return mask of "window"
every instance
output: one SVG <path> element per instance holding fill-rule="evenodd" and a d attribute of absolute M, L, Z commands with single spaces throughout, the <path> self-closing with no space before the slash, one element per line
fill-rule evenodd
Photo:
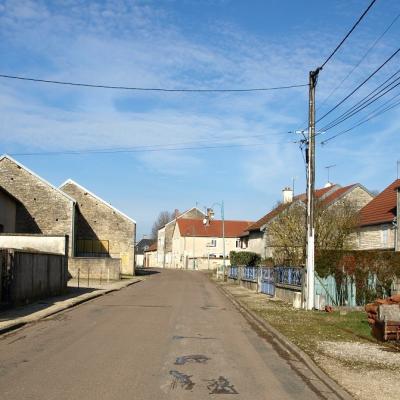
<path fill-rule="evenodd" d="M 236 248 L 241 248 L 241 239 L 239 238 L 240 239 L 236 239 Z"/>
<path fill-rule="evenodd" d="M 4 225 L 2 224 L 0 224 L 0 233 L 4 233 Z"/>
<path fill-rule="evenodd" d="M 209 246 L 212 247 L 216 247 L 217 241 L 216 239 L 212 239 L 210 242 Z"/>

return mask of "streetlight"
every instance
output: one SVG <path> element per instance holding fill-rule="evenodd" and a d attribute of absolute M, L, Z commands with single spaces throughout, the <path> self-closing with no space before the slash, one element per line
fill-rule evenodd
<path fill-rule="evenodd" d="M 213 206 L 219 206 L 221 211 L 222 229 L 223 249 L 223 279 L 225 279 L 226 267 L 225 243 L 225 230 L 224 209 L 224 203 L 223 199 L 221 203 L 217 202 L 213 203 L 211 207 L 207 209 L 207 216 L 203 221 L 204 225 L 205 224 L 209 221 L 207 220 L 213 220 L 214 218 Z M 217 276 L 219 275 L 217 271 Z"/>

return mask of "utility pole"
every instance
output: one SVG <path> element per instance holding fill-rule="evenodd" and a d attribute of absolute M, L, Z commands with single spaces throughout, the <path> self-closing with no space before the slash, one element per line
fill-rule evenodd
<path fill-rule="evenodd" d="M 226 268 L 226 263 L 225 244 L 225 228 L 224 209 L 224 202 L 222 199 L 221 206 L 221 211 L 222 227 L 223 245 L 223 280 L 225 280 Z"/>
<path fill-rule="evenodd" d="M 311 311 L 314 307 L 314 273 L 315 267 L 314 263 L 315 247 L 314 207 L 315 183 L 315 90 L 320 69 L 320 67 L 314 71 L 310 71 L 309 76 L 309 123 L 307 149 L 307 232 L 307 253 L 306 268 L 307 272 L 306 293 L 306 309 Z"/>

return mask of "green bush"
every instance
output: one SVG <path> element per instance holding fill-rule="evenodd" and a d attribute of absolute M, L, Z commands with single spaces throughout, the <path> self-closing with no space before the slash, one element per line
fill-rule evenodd
<path fill-rule="evenodd" d="M 230 261 L 231 265 L 256 265 L 260 263 L 261 259 L 260 255 L 256 254 L 258 253 L 241 251 L 239 252 L 231 251 L 230 254 Z"/>

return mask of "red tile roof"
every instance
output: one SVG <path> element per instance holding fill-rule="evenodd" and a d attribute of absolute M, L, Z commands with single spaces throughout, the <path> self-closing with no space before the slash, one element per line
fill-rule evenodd
<path fill-rule="evenodd" d="M 360 226 L 376 225 L 382 223 L 391 223 L 396 216 L 397 200 L 397 193 L 396 189 L 400 186 L 400 179 L 397 179 L 372 200 L 365 206 L 361 209 L 360 214 Z"/>
<path fill-rule="evenodd" d="M 348 191 L 354 188 L 357 184 L 349 185 L 345 187 L 341 187 L 337 184 L 328 187 L 315 190 L 315 197 L 323 201 L 326 205 L 330 204 L 346 193 Z M 290 203 L 285 204 L 281 203 L 276 207 L 269 212 L 248 228 L 248 231 L 258 230 L 264 225 L 271 220 L 288 207 Z M 301 201 L 306 202 L 307 198 L 306 193 L 302 193 L 294 197 L 293 201 Z"/>
<path fill-rule="evenodd" d="M 157 242 L 155 242 L 149 246 L 147 250 L 144 251 L 147 252 L 156 251 L 157 249 Z"/>
<path fill-rule="evenodd" d="M 181 236 L 192 237 L 222 237 L 222 220 L 212 220 L 208 225 L 204 225 L 202 220 L 196 219 L 178 219 L 177 224 L 179 228 Z M 237 237 L 253 223 L 252 221 L 240 221 L 224 220 L 225 228 L 225 237 Z"/>

